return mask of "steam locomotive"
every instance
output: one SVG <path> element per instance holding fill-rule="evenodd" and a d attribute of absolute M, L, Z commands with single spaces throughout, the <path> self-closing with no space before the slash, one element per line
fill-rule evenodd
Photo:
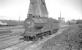
<path fill-rule="evenodd" d="M 58 21 L 54 19 L 46 17 L 35 16 L 31 14 L 30 13 L 28 17 L 25 21 L 24 23 L 25 31 L 23 35 L 22 33 L 23 38 L 22 39 L 26 41 L 36 41 L 42 39 L 47 36 L 51 35 L 57 32 L 59 29 Z"/>

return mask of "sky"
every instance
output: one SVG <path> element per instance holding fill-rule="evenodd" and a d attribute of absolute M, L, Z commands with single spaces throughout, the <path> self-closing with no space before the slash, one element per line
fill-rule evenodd
<path fill-rule="evenodd" d="M 46 1 L 46 5 L 49 13 L 49 17 L 55 18 L 56 19 L 60 16 L 60 12 L 61 12 L 61 16 L 64 18 L 66 19 L 64 20 L 78 19 L 82 19 L 82 0 L 44 0 Z M 29 0 L 0 0 L 0 19 L 14 20 L 19 20 L 20 17 L 20 20 L 26 20 L 24 19 L 28 17 L 27 16 L 29 5 Z"/>

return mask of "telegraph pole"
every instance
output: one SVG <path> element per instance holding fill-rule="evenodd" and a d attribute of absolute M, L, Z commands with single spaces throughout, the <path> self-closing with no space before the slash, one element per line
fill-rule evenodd
<path fill-rule="evenodd" d="M 18 20 L 20 22 L 18 24 L 20 24 L 21 19 L 20 21 L 20 15 Z"/>

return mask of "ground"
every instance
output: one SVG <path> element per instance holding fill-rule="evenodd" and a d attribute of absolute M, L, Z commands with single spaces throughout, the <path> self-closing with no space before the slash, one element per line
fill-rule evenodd
<path fill-rule="evenodd" d="M 57 33 L 53 35 L 43 39 L 43 40 L 35 42 L 35 43 L 30 42 L 32 41 L 28 42 L 21 40 L 18 39 L 22 37 L 23 36 L 18 36 L 24 32 L 24 30 L 23 26 L 10 27 L 0 28 L 1 32 L 3 30 L 8 30 L 10 32 L 11 30 L 12 33 L 1 33 L 0 36 L 1 34 L 0 39 L 0 49 L 6 50 L 10 50 L 8 49 L 13 50 L 18 50 L 18 49 L 22 50 L 27 49 L 31 49 L 32 47 L 32 50 L 81 50 L 82 44 L 81 46 L 82 41 L 81 43 L 82 38 L 81 40 L 82 36 L 81 38 L 82 33 L 81 32 L 82 28 L 82 24 L 78 24 L 80 25 L 74 25 L 66 26 L 64 25 L 62 29 L 61 27 L 61 30 L 64 29 L 61 33 L 61 31 L 59 31 L 60 33 L 57 32 Z"/>

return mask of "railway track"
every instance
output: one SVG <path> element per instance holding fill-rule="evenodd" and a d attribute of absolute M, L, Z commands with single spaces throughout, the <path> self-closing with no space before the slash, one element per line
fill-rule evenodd
<path fill-rule="evenodd" d="M 29 41 L 27 42 L 28 41 L 23 41 L 20 43 L 15 44 L 7 48 L 1 50 L 39 50 L 44 43 L 48 40 L 60 34 L 65 30 L 68 28 L 61 28 L 58 32 L 54 34 L 47 37 L 44 37 L 44 39 L 36 41 L 36 42 Z"/>
<path fill-rule="evenodd" d="M 67 29 L 60 29 L 57 33 L 49 36 L 50 37 L 45 37 L 43 40 L 39 41 L 38 41 L 34 44 L 29 47 L 30 50 L 34 50 L 32 49 L 38 50 L 45 42 L 54 37 L 60 34 L 65 30 Z"/>

